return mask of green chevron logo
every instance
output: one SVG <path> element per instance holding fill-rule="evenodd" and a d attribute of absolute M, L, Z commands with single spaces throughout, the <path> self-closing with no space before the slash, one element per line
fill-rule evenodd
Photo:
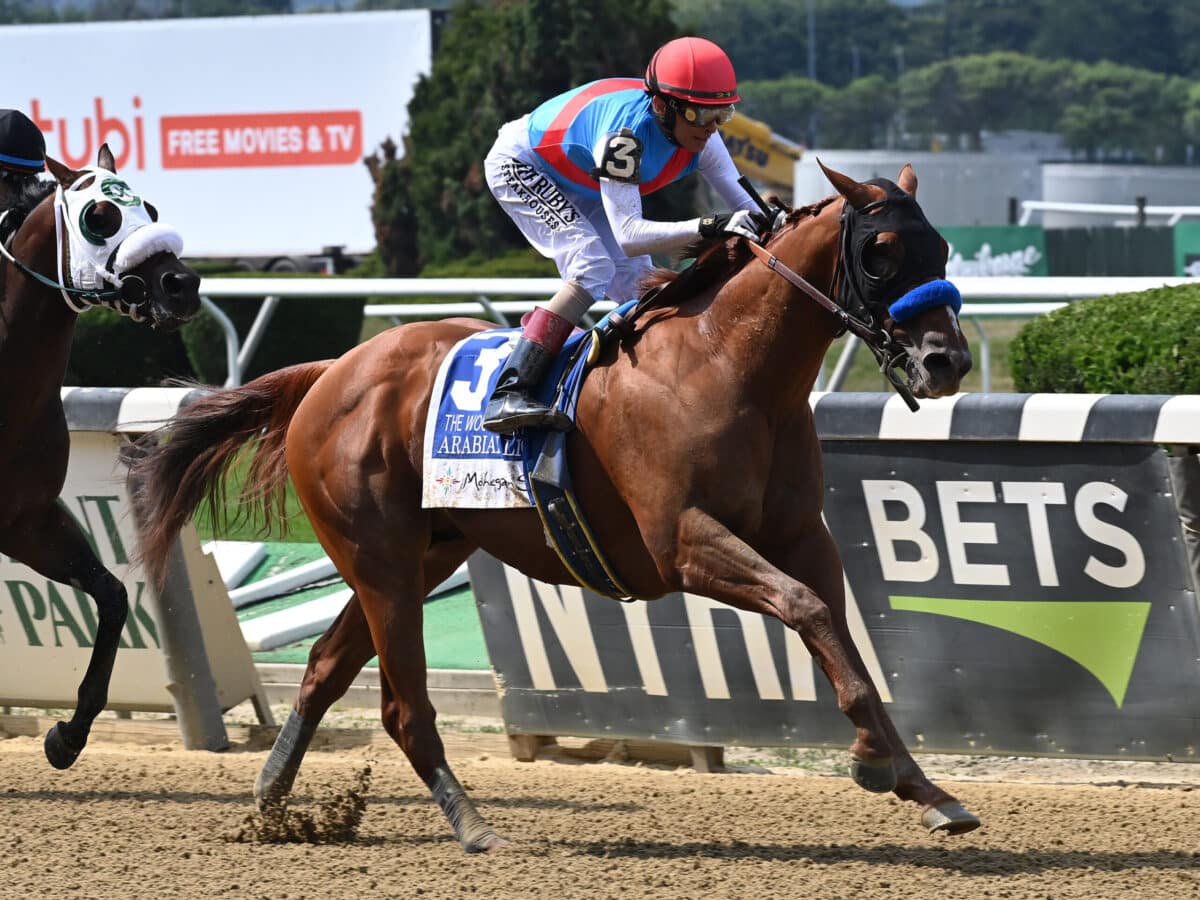
<path fill-rule="evenodd" d="M 1122 707 L 1151 605 L 1147 602 L 1079 602 L 991 601 L 889 596 L 891 609 L 938 615 L 978 623 L 1016 634 L 1055 650 L 1072 660 L 1090 673 L 1105 687 L 1118 708 Z"/>

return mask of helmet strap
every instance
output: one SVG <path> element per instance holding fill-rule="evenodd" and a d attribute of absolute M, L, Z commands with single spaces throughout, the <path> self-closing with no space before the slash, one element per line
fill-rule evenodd
<path fill-rule="evenodd" d="M 675 146 L 680 146 L 674 134 L 678 114 L 677 109 L 672 99 L 661 94 L 651 94 L 651 107 L 656 123 L 669 142 Z M 663 103 L 664 112 L 660 114 L 654 106 L 655 97 Z"/>

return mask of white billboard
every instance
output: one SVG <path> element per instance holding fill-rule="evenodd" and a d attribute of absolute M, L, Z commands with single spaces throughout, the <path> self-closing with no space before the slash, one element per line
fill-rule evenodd
<path fill-rule="evenodd" d="M 399 145 L 408 125 L 407 108 L 419 77 L 432 67 L 432 28 L 428 10 L 0 27 L 0 78 L 9 88 L 5 102 L 30 114 L 46 136 L 48 154 L 75 168 L 94 163 L 100 143 L 109 142 L 121 173 L 183 233 L 187 257 L 238 257 L 315 254 L 328 245 L 343 245 L 349 253 L 368 252 L 376 245 L 369 211 L 374 184 L 362 161 L 389 137 Z"/>

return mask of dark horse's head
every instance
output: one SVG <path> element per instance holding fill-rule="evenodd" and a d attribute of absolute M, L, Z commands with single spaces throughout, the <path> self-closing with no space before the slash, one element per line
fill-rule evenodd
<path fill-rule="evenodd" d="M 841 241 L 835 287 L 836 301 L 848 312 L 871 323 L 903 350 L 903 358 L 895 361 L 904 366 L 914 396 L 935 398 L 955 393 L 973 364 L 968 344 L 959 327 L 957 313 L 962 301 L 956 289 L 945 280 L 948 245 L 926 218 L 916 201 L 917 179 L 910 165 L 903 166 L 896 183 L 880 178 L 860 183 L 819 163 L 824 173 L 845 200 L 841 216 Z"/>
<path fill-rule="evenodd" d="M 29 215 L 18 233 L 24 248 L 34 247 L 23 235 L 24 229 L 42 227 L 47 241 L 57 241 L 57 272 L 51 276 L 31 270 L 20 258 L 12 262 L 43 283 L 59 289 L 69 306 L 78 312 L 95 305 L 108 306 L 138 322 L 147 321 L 160 330 L 174 330 L 198 312 L 200 276 L 179 260 L 183 240 L 174 228 L 158 221 L 158 211 L 135 194 L 126 181 L 116 175 L 114 157 L 106 144 L 100 148 L 96 166 L 76 171 L 47 156 L 46 164 L 58 183 L 54 196 L 54 217 Z"/>

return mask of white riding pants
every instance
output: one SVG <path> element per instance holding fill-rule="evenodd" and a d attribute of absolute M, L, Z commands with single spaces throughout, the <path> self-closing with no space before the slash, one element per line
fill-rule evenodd
<path fill-rule="evenodd" d="M 485 161 L 485 177 L 493 195 L 529 242 L 544 256 L 554 260 L 562 278 L 579 284 L 594 301 L 606 297 L 620 304 L 636 297 L 638 284 L 654 265 L 649 255 L 628 257 L 621 250 L 613 235 L 600 199 L 564 191 L 545 171 L 545 165 L 529 146 L 527 120 L 523 118 L 504 125 Z M 576 325 L 587 309 L 580 309 L 571 321 Z"/>

